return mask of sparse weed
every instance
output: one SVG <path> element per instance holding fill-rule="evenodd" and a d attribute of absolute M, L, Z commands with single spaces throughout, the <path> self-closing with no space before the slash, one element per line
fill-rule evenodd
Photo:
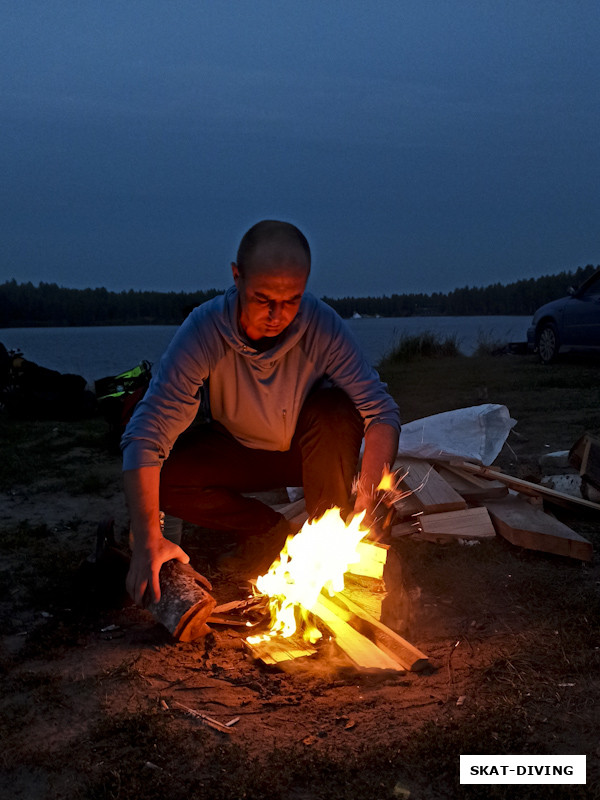
<path fill-rule="evenodd" d="M 378 367 L 381 371 L 392 364 L 411 362 L 418 359 L 437 359 L 460 356 L 457 336 L 449 336 L 443 339 L 433 332 L 424 332 L 416 335 L 403 335 L 395 345 L 389 354 L 379 363 Z"/>

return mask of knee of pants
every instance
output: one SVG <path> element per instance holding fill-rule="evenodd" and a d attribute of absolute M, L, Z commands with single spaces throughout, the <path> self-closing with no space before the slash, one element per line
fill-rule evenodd
<path fill-rule="evenodd" d="M 315 390 L 306 400 L 300 416 L 298 428 L 313 428 L 317 426 L 337 436 L 340 430 L 348 431 L 349 430 L 362 439 L 364 425 L 361 416 L 347 394 L 342 390 L 336 387 Z"/>

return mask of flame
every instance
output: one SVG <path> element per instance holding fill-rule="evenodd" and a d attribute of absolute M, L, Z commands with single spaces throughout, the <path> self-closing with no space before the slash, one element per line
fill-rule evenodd
<path fill-rule="evenodd" d="M 255 643 L 278 635 L 289 637 L 302 625 L 304 638 L 314 643 L 321 635 L 317 628 L 309 622 L 308 613 L 323 589 L 331 595 L 344 589 L 344 574 L 350 565 L 358 563 L 360 557 L 357 551 L 357 545 L 367 532 L 361 525 L 366 512 L 353 516 L 347 525 L 340 515 L 340 508 L 331 508 L 318 519 L 305 523 L 297 535 L 288 538 L 278 560 L 274 561 L 266 574 L 258 577 L 256 586 L 259 591 L 270 598 L 271 624 L 270 631 L 266 635 L 248 638 L 248 642 Z"/>
<path fill-rule="evenodd" d="M 383 469 L 382 477 L 377 487 L 377 491 L 391 491 L 395 490 L 396 486 L 396 474 L 390 471 L 387 465 Z"/>

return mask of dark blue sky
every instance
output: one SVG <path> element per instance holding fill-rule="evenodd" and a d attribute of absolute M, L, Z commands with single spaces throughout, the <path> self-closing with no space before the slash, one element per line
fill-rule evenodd
<path fill-rule="evenodd" d="M 600 3 L 596 0 L 293 0 L 41 0 L 4 3 L 0 19 L 0 280 L 57 282 L 60 286 L 177 290 L 229 286 L 229 266 L 242 233 L 257 220 L 270 216 L 293 221 L 305 231 L 313 248 L 314 268 L 310 289 L 331 296 L 446 291 L 463 285 L 481 286 L 600 263 Z"/>

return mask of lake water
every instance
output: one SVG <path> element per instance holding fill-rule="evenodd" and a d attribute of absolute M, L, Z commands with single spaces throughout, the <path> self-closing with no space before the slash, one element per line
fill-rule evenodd
<path fill-rule="evenodd" d="M 26 359 L 55 370 L 83 375 L 90 382 L 102 377 L 113 375 L 131 368 L 144 359 L 157 364 L 178 326 L 115 326 L 108 327 L 0 328 L 0 340 L 7 348 L 20 350 Z M 526 333 L 531 317 L 519 316 L 464 317 L 353 318 L 347 321 L 371 363 L 375 364 L 390 351 L 402 336 L 430 332 L 442 337 L 455 336 L 464 355 L 471 355 L 481 340 L 504 343 L 526 341 Z"/>

